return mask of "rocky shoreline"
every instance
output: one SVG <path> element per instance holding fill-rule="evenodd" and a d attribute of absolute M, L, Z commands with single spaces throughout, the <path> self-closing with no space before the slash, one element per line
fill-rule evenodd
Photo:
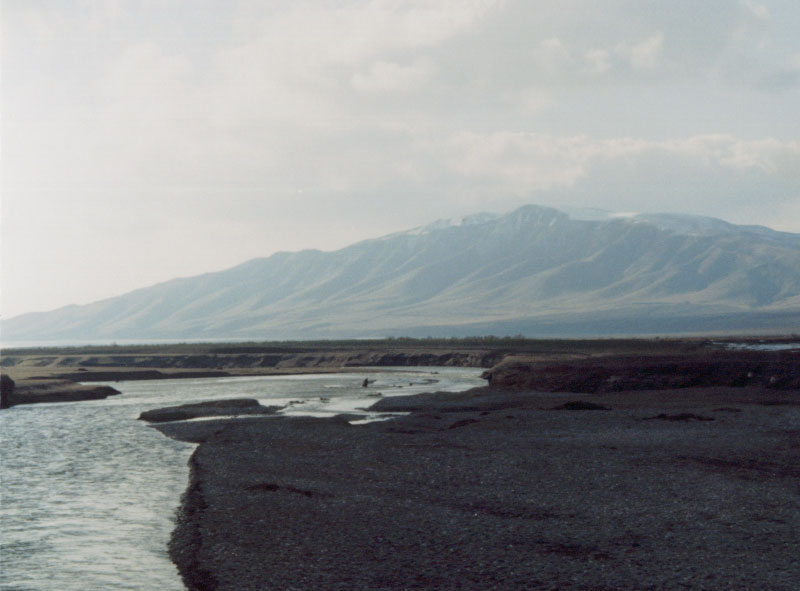
<path fill-rule="evenodd" d="M 169 550 L 190 590 L 412 589 L 794 589 L 800 577 L 796 532 L 800 530 L 800 391 L 789 389 L 707 387 L 582 394 L 484 388 L 465 393 L 382 399 L 375 405 L 382 410 L 406 410 L 412 414 L 389 421 L 353 426 L 343 419 L 260 417 L 162 424 L 157 427 L 166 435 L 199 444 L 190 461 L 191 479 Z"/>

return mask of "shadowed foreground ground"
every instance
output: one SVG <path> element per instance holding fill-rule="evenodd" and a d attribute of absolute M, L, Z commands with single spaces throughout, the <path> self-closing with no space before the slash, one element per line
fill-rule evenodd
<path fill-rule="evenodd" d="M 412 416 L 355 427 L 337 419 L 248 418 L 160 425 L 164 434 L 201 443 L 191 459 L 192 476 L 170 551 L 191 589 L 363 590 L 400 589 L 749 589 L 795 590 L 800 580 L 800 392 L 745 388 L 704 388 L 679 390 L 577 395 L 478 390 L 466 393 L 383 400 L 379 404 L 416 410 Z M 608 410 L 553 410 L 578 399 L 612 408 Z"/>

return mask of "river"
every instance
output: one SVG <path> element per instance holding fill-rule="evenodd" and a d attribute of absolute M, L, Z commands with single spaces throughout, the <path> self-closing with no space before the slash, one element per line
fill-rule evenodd
<path fill-rule="evenodd" d="M 143 410 L 212 399 L 247 397 L 260 399 L 263 404 L 288 404 L 285 414 L 324 416 L 366 407 L 379 395 L 388 396 L 431 391 L 457 391 L 486 384 L 479 377 L 481 370 L 472 368 L 400 368 L 360 373 L 118 382 L 110 384 L 123 393 L 105 400 L 16 406 L 0 412 L 0 589 L 10 591 L 82 591 L 92 589 L 183 591 L 184 587 L 166 549 L 179 500 L 188 480 L 187 461 L 195 446 L 170 439 L 136 419 Z M 362 388 L 365 377 L 375 381 Z"/>

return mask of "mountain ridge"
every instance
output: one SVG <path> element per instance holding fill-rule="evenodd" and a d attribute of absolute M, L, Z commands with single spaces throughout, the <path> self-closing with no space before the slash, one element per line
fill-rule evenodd
<path fill-rule="evenodd" d="M 548 326 L 558 334 L 558 325 L 609 324 L 596 334 L 662 332 L 670 316 L 676 319 L 674 332 L 686 332 L 703 324 L 702 318 L 730 318 L 730 330 L 750 326 L 759 315 L 793 318 L 800 310 L 800 236 L 759 226 L 738 226 L 718 219 L 678 214 L 628 214 L 584 221 L 552 208 L 529 204 L 504 215 L 486 213 L 438 221 L 403 232 L 357 242 L 336 251 L 302 250 L 253 259 L 222 271 L 174 279 L 90 304 L 24 315 L 3 321 L 3 340 L 145 338 L 324 338 L 381 336 L 427 330 L 438 335 L 478 326 L 491 333 L 492 325 L 516 335 L 513 326 Z M 564 337 L 576 332 L 565 328 Z"/>

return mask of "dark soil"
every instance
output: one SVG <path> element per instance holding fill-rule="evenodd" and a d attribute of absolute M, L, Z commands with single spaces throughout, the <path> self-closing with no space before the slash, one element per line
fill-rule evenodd
<path fill-rule="evenodd" d="M 800 389 L 800 353 L 791 351 L 779 352 L 707 350 L 690 354 L 599 356 L 555 363 L 549 360 L 509 358 L 483 374 L 491 385 L 500 388 L 513 388 L 557 392 L 575 392 L 586 393 L 729 386 L 734 387 L 753 386 L 787 390 Z"/>

